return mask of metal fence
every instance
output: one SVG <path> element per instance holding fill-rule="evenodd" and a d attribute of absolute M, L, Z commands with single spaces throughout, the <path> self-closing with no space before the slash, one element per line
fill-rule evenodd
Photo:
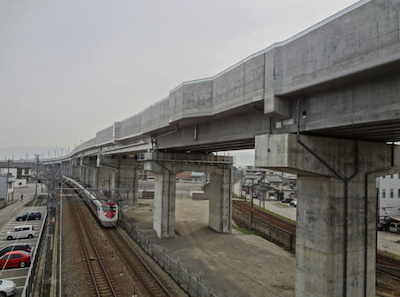
<path fill-rule="evenodd" d="M 200 282 L 200 279 L 192 275 L 177 262 L 170 257 L 159 247 L 151 243 L 149 239 L 132 225 L 124 220 L 119 221 L 120 226 L 124 229 L 135 242 L 140 245 L 143 250 L 157 262 L 159 266 L 163 268 L 175 281 L 181 288 L 187 292 L 190 297 L 217 297 L 210 289 Z"/>
<path fill-rule="evenodd" d="M 24 289 L 21 295 L 22 297 L 33 296 L 35 278 L 39 268 L 40 250 L 42 249 L 42 245 L 47 243 L 49 241 L 44 240 L 46 235 L 48 238 L 48 223 L 49 217 L 47 213 L 45 213 L 43 221 L 44 221 L 40 230 L 36 246 L 31 257 L 31 264 L 29 268 L 28 274 L 24 285 Z"/>

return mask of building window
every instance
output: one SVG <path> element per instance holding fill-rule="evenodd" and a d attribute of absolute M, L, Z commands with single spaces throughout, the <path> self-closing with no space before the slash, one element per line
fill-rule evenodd
<path fill-rule="evenodd" d="M 400 198 L 400 189 L 398 189 L 398 198 Z"/>
<path fill-rule="evenodd" d="M 394 198 L 394 191 L 392 187 L 390 190 L 390 198 Z"/>
<path fill-rule="evenodd" d="M 386 198 L 386 189 L 382 189 L 382 198 Z"/>
<path fill-rule="evenodd" d="M 393 179 L 393 174 L 392 175 L 391 173 L 390 178 Z"/>

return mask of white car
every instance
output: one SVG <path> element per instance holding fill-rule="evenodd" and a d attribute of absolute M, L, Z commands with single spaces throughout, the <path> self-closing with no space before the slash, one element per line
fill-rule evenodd
<path fill-rule="evenodd" d="M 15 227 L 11 230 L 7 232 L 6 238 L 7 240 L 25 238 L 33 238 L 35 235 L 34 226 L 32 225 L 24 225 L 20 226 L 17 226 Z"/>
<path fill-rule="evenodd" d="M 12 281 L 4 279 L 0 279 L 0 296 L 2 297 L 6 297 L 14 295 L 16 291 L 16 284 Z"/>

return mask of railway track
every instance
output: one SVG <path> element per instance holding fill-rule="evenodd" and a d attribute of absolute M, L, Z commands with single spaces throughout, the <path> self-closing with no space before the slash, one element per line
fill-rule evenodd
<path fill-rule="evenodd" d="M 400 261 L 392 257 L 387 256 L 380 253 L 377 253 L 376 260 L 376 272 L 382 275 L 389 277 L 398 281 L 400 281 Z"/>
<path fill-rule="evenodd" d="M 140 247 L 135 244 L 124 235 L 125 233 L 120 227 L 116 227 L 116 228 L 105 230 L 107 235 L 111 242 L 121 242 L 114 246 L 124 258 L 129 258 L 129 260 L 126 264 L 133 273 L 138 276 L 138 280 L 143 288 L 145 289 L 147 296 L 156 297 L 171 297 L 175 295 L 164 285 L 162 280 L 155 274 L 149 266 L 144 260 L 143 253 L 140 253 Z"/>
<path fill-rule="evenodd" d="M 106 297 L 117 297 L 118 295 L 110 278 L 106 269 L 106 267 L 103 261 L 96 243 L 91 235 L 91 231 L 88 226 L 88 223 L 82 211 L 82 203 L 72 198 L 71 205 L 79 218 L 76 222 L 76 229 L 78 233 L 84 255 L 84 261 L 87 265 L 88 273 L 88 278 L 92 281 L 88 284 L 95 297 L 96 296 Z"/>
<path fill-rule="evenodd" d="M 88 265 L 87 279 L 91 281 L 90 290 L 94 296 L 139 296 L 160 297 L 187 296 L 178 290 L 178 286 L 167 275 L 160 272 L 161 268 L 143 252 L 127 234 L 120 227 L 105 228 L 100 225 L 76 192 L 71 189 L 70 202 L 68 203 L 73 209 L 72 213 L 77 217 L 72 219 L 76 225 L 77 234 L 79 234 L 79 240 L 84 248 L 85 261 Z M 95 239 L 91 234 L 96 234 Z M 147 264 L 152 261 L 152 265 Z M 120 280 L 123 277 L 125 281 Z M 95 220 L 98 224 L 94 224 Z"/>
<path fill-rule="evenodd" d="M 286 232 L 291 235 L 295 236 L 296 234 L 296 225 L 287 221 L 276 216 L 263 211 L 256 208 L 254 206 L 253 210 L 251 206 L 248 202 L 234 200 L 233 203 L 233 207 L 250 214 L 253 213 L 253 218 L 262 221 L 262 222 L 272 226 L 281 230 L 282 231 Z"/>
<path fill-rule="evenodd" d="M 261 221 L 266 224 L 270 225 L 283 231 L 291 234 L 295 237 L 296 231 L 296 225 L 279 218 L 279 217 L 267 213 L 255 208 L 254 208 L 252 212 L 251 206 L 249 203 L 242 201 L 233 201 L 233 206 L 248 214 L 249 216 L 253 212 L 253 217 L 256 219 Z M 400 281 L 400 261 L 392 257 L 377 253 L 376 258 L 376 273 L 390 278 L 395 280 Z"/>

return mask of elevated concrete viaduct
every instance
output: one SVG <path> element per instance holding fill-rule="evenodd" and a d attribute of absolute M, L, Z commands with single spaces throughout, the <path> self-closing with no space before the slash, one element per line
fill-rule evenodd
<path fill-rule="evenodd" d="M 283 42 L 272 45 L 211 78 L 183 83 L 171 91 L 167 97 L 139 113 L 98 132 L 94 138 L 82 144 L 65 157 L 46 161 L 48 163 L 61 163 L 64 172 L 99 188 L 112 190 L 122 185 L 135 190 L 132 179 L 137 179 L 133 171 L 142 166 L 156 173 L 156 182 L 154 227 L 160 237 L 172 236 L 174 225 L 174 174 L 182 170 L 199 169 L 211 172 L 213 193 L 210 205 L 210 226 L 219 232 L 230 232 L 230 174 L 231 160 L 218 160 L 218 152 L 239 149 L 255 148 L 255 165 L 296 173 L 298 177 L 298 211 L 296 259 L 296 297 L 375 297 L 376 206 L 375 176 L 399 171 L 399 148 L 392 144 L 400 140 L 400 0 L 363 0 Z M 209 163 L 187 162 L 191 160 L 213 160 Z"/>

